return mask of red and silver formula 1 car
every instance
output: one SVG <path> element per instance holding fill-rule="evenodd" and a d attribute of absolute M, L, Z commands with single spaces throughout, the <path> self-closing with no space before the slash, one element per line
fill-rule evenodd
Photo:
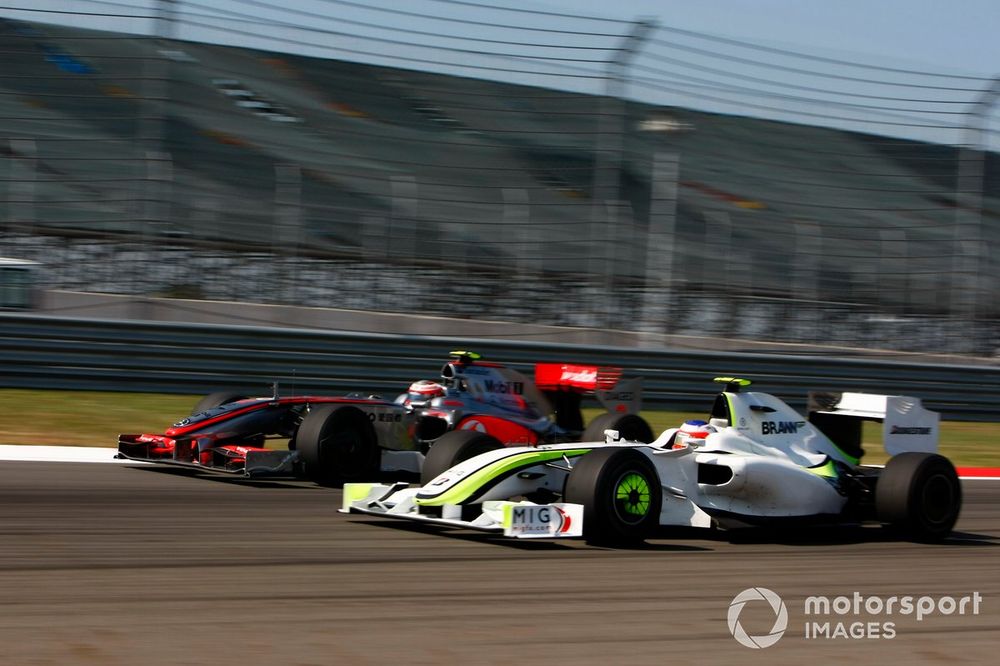
<path fill-rule="evenodd" d="M 226 392 L 209 394 L 196 405 L 191 415 L 159 434 L 120 434 L 117 457 L 250 476 L 277 475 L 301 475 L 321 481 L 366 479 L 379 472 L 419 472 L 438 441 L 452 441 L 448 458 L 470 457 L 479 453 L 482 433 L 513 447 L 593 439 L 610 427 L 637 441 L 652 441 L 651 427 L 636 413 L 640 407 L 640 379 L 621 382 L 621 369 L 579 365 L 537 364 L 535 383 L 513 369 L 482 360 L 478 353 L 453 351 L 438 380 L 419 380 L 392 402 L 375 395 L 319 396 L 280 396 L 276 385 L 272 396 L 258 397 Z M 593 395 L 608 409 L 585 429 L 580 405 L 583 395 Z M 288 440 L 287 449 L 267 448 L 267 440 Z"/>

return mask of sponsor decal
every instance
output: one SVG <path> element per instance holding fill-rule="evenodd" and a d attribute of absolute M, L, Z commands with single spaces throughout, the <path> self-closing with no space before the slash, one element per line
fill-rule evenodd
<path fill-rule="evenodd" d="M 386 422 L 390 423 L 397 422 L 401 422 L 402 418 L 402 413 L 378 413 L 370 412 L 368 416 L 371 422 Z"/>
<path fill-rule="evenodd" d="M 143 434 L 138 437 L 134 440 L 139 443 L 150 443 L 173 444 L 174 440 L 168 437 L 157 435 Z"/>
<path fill-rule="evenodd" d="M 596 370 L 573 371 L 564 369 L 562 372 L 559 382 L 566 382 L 595 383 L 597 379 L 597 374 Z"/>
<path fill-rule="evenodd" d="M 913 427 L 893 425 L 889 434 L 914 435 L 930 435 L 932 431 L 932 427 Z"/>
<path fill-rule="evenodd" d="M 802 421 L 793 422 L 791 421 L 764 421 L 762 424 L 762 435 L 779 434 L 794 434 L 798 432 L 799 428 L 804 427 L 806 422 Z"/>
<path fill-rule="evenodd" d="M 555 535 L 568 533 L 572 525 L 572 521 L 569 515 L 561 508 L 553 505 L 527 505 L 512 507 L 510 533 L 522 536 L 539 535 Z"/>
<path fill-rule="evenodd" d="M 470 419 L 464 422 L 463 422 L 460 428 L 462 430 L 471 430 L 482 433 L 488 433 L 486 426 L 481 422 L 474 419 Z"/>
<path fill-rule="evenodd" d="M 488 379 L 483 381 L 483 387 L 486 392 L 505 395 L 507 394 L 522 395 L 524 391 L 524 383 L 513 381 L 500 381 Z"/>

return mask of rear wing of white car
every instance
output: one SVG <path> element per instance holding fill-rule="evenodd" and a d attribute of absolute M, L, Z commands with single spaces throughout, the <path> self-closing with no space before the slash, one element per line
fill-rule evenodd
<path fill-rule="evenodd" d="M 882 442 L 887 453 L 894 455 L 907 451 L 936 452 L 938 448 L 940 414 L 924 408 L 919 398 L 895 395 L 884 395 L 849 392 L 838 393 L 810 392 L 808 411 L 810 421 L 847 453 L 860 459 L 862 451 L 861 422 L 866 421 L 882 422 Z"/>

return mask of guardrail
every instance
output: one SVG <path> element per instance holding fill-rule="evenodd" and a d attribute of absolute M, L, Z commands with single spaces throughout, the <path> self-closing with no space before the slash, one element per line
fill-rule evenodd
<path fill-rule="evenodd" d="M 705 411 L 715 390 L 709 379 L 720 374 L 750 377 L 760 389 L 775 394 L 801 409 L 809 390 L 850 390 L 915 395 L 950 420 L 1000 421 L 1000 367 L 935 364 L 808 355 L 786 355 L 603 347 L 519 341 L 339 332 L 274 328 L 66 318 L 21 314 L 0 314 L 0 387 L 183 393 L 200 394 L 224 388 L 256 389 L 265 394 L 271 381 L 280 381 L 283 391 L 329 393 L 362 392 L 395 396 L 416 378 L 435 378 L 450 349 L 468 348 L 530 374 L 535 362 L 567 362 L 621 366 L 627 376 L 644 376 L 644 404 L 649 407 Z"/>

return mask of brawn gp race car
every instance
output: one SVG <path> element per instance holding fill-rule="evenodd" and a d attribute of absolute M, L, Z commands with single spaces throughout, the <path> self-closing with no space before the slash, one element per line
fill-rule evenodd
<path fill-rule="evenodd" d="M 650 441 L 654 438 L 649 426 L 637 413 L 641 403 L 639 378 L 621 382 L 621 369 L 591 366 L 537 363 L 534 383 L 518 372 L 465 351 L 456 351 L 442 369 L 440 380 L 422 380 L 412 383 L 408 391 L 391 402 L 376 395 L 320 396 L 279 396 L 277 384 L 271 397 L 250 397 L 240 393 L 222 392 L 205 396 L 191 414 L 160 434 L 121 434 L 118 440 L 118 458 L 254 476 L 275 475 L 302 475 L 325 482 L 371 478 L 379 472 L 402 471 L 419 472 L 426 457 L 438 442 L 457 442 L 459 452 L 451 451 L 449 462 L 481 452 L 469 435 L 489 435 L 491 440 L 514 446 L 574 441 L 597 437 L 608 427 L 619 429 L 635 440 Z M 590 393 L 609 410 L 584 428 L 580 400 Z M 284 450 L 265 447 L 267 440 L 288 440 Z"/>
<path fill-rule="evenodd" d="M 357 483 L 345 484 L 342 510 L 499 533 L 513 537 L 585 537 L 589 542 L 617 544 L 645 540 L 658 526 L 728 527 L 776 523 L 881 521 L 913 539 L 932 541 L 948 536 L 961 508 L 961 489 L 955 469 L 947 459 L 936 454 L 939 416 L 911 397 L 854 393 L 810 395 L 808 420 L 774 395 L 741 390 L 750 385 L 748 379 L 716 378 L 727 386 L 715 399 L 708 419 L 689 422 L 665 431 L 651 444 L 628 442 L 608 428 L 605 441 L 507 448 L 481 434 L 479 445 L 489 451 L 433 470 L 426 468 L 424 485 Z M 884 468 L 862 465 L 861 423 L 865 420 L 882 421 L 884 447 L 891 456 Z M 447 452 L 444 447 L 435 451 L 443 461 Z"/>

